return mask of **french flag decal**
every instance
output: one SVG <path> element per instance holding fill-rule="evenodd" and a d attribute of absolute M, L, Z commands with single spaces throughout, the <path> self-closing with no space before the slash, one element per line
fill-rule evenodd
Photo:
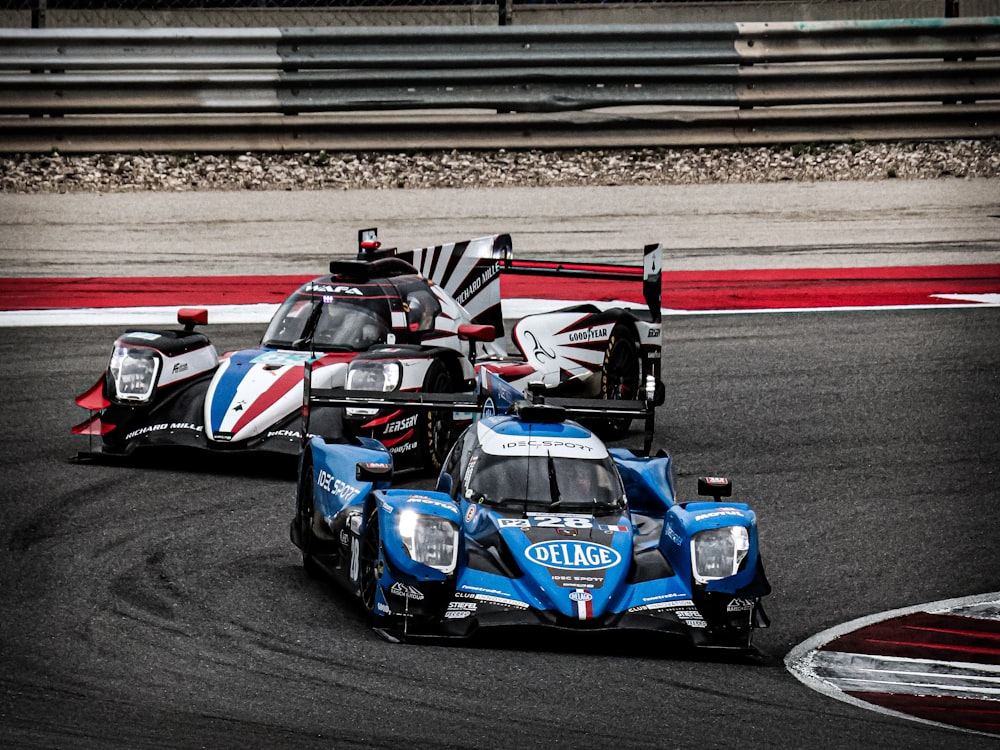
<path fill-rule="evenodd" d="M 576 617 L 582 620 L 591 619 L 593 616 L 592 594 L 586 589 L 576 589 L 569 594 L 569 598 L 574 602 L 574 612 Z"/>

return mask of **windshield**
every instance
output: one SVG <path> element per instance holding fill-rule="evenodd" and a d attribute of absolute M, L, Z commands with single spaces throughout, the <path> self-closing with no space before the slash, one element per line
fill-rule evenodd
<path fill-rule="evenodd" d="M 474 472 L 469 481 L 467 496 L 474 497 L 482 496 L 485 505 L 523 506 L 535 510 L 574 510 L 617 509 L 623 506 L 624 492 L 612 459 L 586 459 L 540 455 L 534 456 L 496 456 L 480 453 Z"/>
<path fill-rule="evenodd" d="M 284 302 L 273 317 L 262 340 L 262 345 L 284 349 L 330 351 L 363 351 L 375 344 L 386 343 L 390 330 L 388 323 L 389 314 L 387 300 L 382 297 L 360 297 L 348 299 L 333 296 L 299 292 L 293 295 Z"/>

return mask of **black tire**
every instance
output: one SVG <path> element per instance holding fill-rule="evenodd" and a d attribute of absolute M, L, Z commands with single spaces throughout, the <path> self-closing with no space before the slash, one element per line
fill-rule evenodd
<path fill-rule="evenodd" d="M 299 482 L 297 517 L 301 548 L 302 565 L 307 574 L 313 578 L 320 577 L 321 571 L 313 556 L 317 543 L 313 528 L 315 517 L 314 490 L 312 478 L 312 463 L 309 458 L 305 458 L 302 467 Z"/>
<path fill-rule="evenodd" d="M 454 419 L 451 412 L 443 411 L 429 411 L 420 413 L 417 424 L 417 431 L 421 465 L 428 474 L 436 474 L 441 468 L 451 447 L 454 436 Z M 446 366 L 439 361 L 433 361 L 424 379 L 422 390 L 426 393 L 453 393 L 452 380 Z"/>
<path fill-rule="evenodd" d="M 641 378 L 641 365 L 638 352 L 638 345 L 635 334 L 626 326 L 618 325 L 613 330 L 608 342 L 601 371 L 600 397 L 605 400 L 633 400 L 638 398 Z M 610 440 L 623 438 L 628 432 L 631 426 L 632 418 L 622 418 L 605 421 L 597 431 L 602 438 Z"/>
<path fill-rule="evenodd" d="M 366 521 L 364 534 L 361 541 L 361 549 L 359 555 L 359 576 L 360 598 L 369 615 L 373 615 L 374 611 L 377 582 L 376 569 L 378 562 L 380 550 L 380 535 L 378 513 L 377 508 L 373 508 L 370 512 Z"/>

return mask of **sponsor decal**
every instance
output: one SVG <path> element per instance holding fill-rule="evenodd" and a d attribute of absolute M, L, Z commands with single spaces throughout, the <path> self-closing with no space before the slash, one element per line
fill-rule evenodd
<path fill-rule="evenodd" d="M 178 430 L 188 430 L 198 432 L 203 431 L 203 426 L 185 422 L 171 422 L 145 426 L 132 431 L 126 435 L 125 439 L 128 440 L 148 434 L 158 432 Z"/>
<path fill-rule="evenodd" d="M 465 591 L 476 592 L 506 596 L 506 592 L 500 590 L 494 589 L 471 585 L 463 585 L 462 589 Z"/>
<path fill-rule="evenodd" d="M 575 537 L 579 535 L 579 530 L 576 528 L 557 528 L 556 533 L 561 536 Z"/>
<path fill-rule="evenodd" d="M 472 593 L 459 591 L 454 595 L 458 598 L 474 600 L 478 602 L 499 606 L 517 609 L 527 609 L 529 605 L 523 601 L 508 598 L 505 596 L 495 596 L 490 594 Z M 504 592 L 497 592 L 502 594 Z"/>
<path fill-rule="evenodd" d="M 695 521 L 700 521 L 712 518 L 727 516 L 738 516 L 742 517 L 744 515 L 742 511 L 736 508 L 726 507 L 696 515 L 695 517 Z"/>
<path fill-rule="evenodd" d="M 282 429 L 280 430 L 272 430 L 266 433 L 266 438 L 282 437 L 300 439 L 301 437 L 301 432 L 294 430 Z"/>
<path fill-rule="evenodd" d="M 521 439 L 500 444 L 501 450 L 510 450 L 517 447 L 550 448 L 570 448 L 588 452 L 592 452 L 594 447 L 579 442 L 553 439 Z"/>
<path fill-rule="evenodd" d="M 344 503 L 348 503 L 352 500 L 360 493 L 359 489 L 339 479 L 328 473 L 325 469 L 321 469 L 316 480 L 316 485 L 322 489 L 343 501 Z"/>
<path fill-rule="evenodd" d="M 533 544 L 526 549 L 525 555 L 529 561 L 546 567 L 567 570 L 600 570 L 615 566 L 621 562 L 621 555 L 612 548 L 591 542 L 550 540 Z"/>
<path fill-rule="evenodd" d="M 593 597 L 591 593 L 584 589 L 576 589 L 568 595 L 573 603 L 574 614 L 579 619 L 584 620 L 593 618 L 593 607 L 592 603 Z"/>
<path fill-rule="evenodd" d="M 335 301 L 333 296 L 338 294 L 343 295 L 360 296 L 364 296 L 364 292 L 359 288 L 354 286 L 336 285 L 338 286 L 328 285 L 315 285 L 312 290 L 324 293 L 322 298 L 324 303 L 331 303 Z"/>
<path fill-rule="evenodd" d="M 727 607 L 727 612 L 732 613 L 746 612 L 752 609 L 754 605 L 752 600 L 743 598 L 734 598 Z"/>
<path fill-rule="evenodd" d="M 419 415 L 415 414 L 409 417 L 387 423 L 384 427 L 383 432 L 386 434 L 390 434 L 412 428 L 416 425 Z"/>
<path fill-rule="evenodd" d="M 172 374 L 176 374 L 184 372 L 188 370 L 189 366 L 188 362 L 178 362 L 174 364 L 172 370 Z"/>
<path fill-rule="evenodd" d="M 659 338 L 661 335 L 661 328 L 650 328 L 647 333 L 647 337 L 652 339 L 653 338 Z"/>
<path fill-rule="evenodd" d="M 462 611 L 473 612 L 477 611 L 478 605 L 476 602 L 470 601 L 453 601 L 448 604 L 447 611 Z"/>
<path fill-rule="evenodd" d="M 473 613 L 469 611 L 465 610 L 449 610 L 444 613 L 444 619 L 464 619 L 469 617 L 473 615 Z"/>
<path fill-rule="evenodd" d="M 496 408 L 492 397 L 488 397 L 484 405 L 482 414 L 484 418 L 487 417 L 494 416 L 496 412 Z"/>
<path fill-rule="evenodd" d="M 666 536 L 676 545 L 681 545 L 683 542 L 683 537 L 674 529 L 672 525 L 668 525 L 665 530 Z"/>
<path fill-rule="evenodd" d="M 463 289 L 455 295 L 455 300 L 462 306 L 485 285 L 499 273 L 499 260 L 485 267 L 481 274 L 474 279 Z"/>
<path fill-rule="evenodd" d="M 498 527 L 503 528 L 511 527 L 520 528 L 528 528 L 532 527 L 557 529 L 557 533 L 568 534 L 568 530 L 578 530 L 595 529 L 611 533 L 629 531 L 628 527 L 624 525 L 609 525 L 595 523 L 593 517 L 580 515 L 553 515 L 534 513 L 529 513 L 527 518 L 501 518 L 497 520 Z"/>
<path fill-rule="evenodd" d="M 682 601 L 657 603 L 630 608 L 628 612 L 647 611 L 652 611 L 657 610 L 672 613 L 688 627 L 697 628 L 706 628 L 707 624 L 698 610 L 694 608 L 692 600 L 686 600 Z"/>
<path fill-rule="evenodd" d="M 416 441 L 403 444 L 398 444 L 390 448 L 389 451 L 392 454 L 399 454 L 415 450 L 419 447 Z"/>
<path fill-rule="evenodd" d="M 419 502 L 426 505 L 431 505 L 445 510 L 452 514 L 458 514 L 458 508 L 453 504 L 420 495 L 413 494 L 407 500 L 412 501 Z"/>
<path fill-rule="evenodd" d="M 591 328 L 575 331 L 569 333 L 569 341 L 572 343 L 582 342 L 600 339 L 606 339 L 609 335 L 609 329 L 605 326 L 600 328 Z"/>
<path fill-rule="evenodd" d="M 531 524 L 530 519 L 524 518 L 500 518 L 498 521 L 498 528 L 505 528 L 512 527 L 517 528 L 530 528 Z"/>
<path fill-rule="evenodd" d="M 467 469 L 463 478 L 463 483 L 468 487 L 471 476 L 473 473 L 478 460 L 478 456 L 473 456 L 469 461 Z M 472 496 L 472 489 L 466 489 L 466 499 Z"/>
<path fill-rule="evenodd" d="M 527 330 L 526 335 L 532 339 L 532 356 L 541 363 L 543 357 L 554 361 L 556 357 L 555 353 L 547 350 L 540 344 L 533 332 Z"/>
<path fill-rule="evenodd" d="M 390 589 L 391 594 L 407 599 L 411 599 L 417 601 L 421 601 L 425 598 L 423 593 L 415 587 L 401 582 L 395 582 Z"/>
<path fill-rule="evenodd" d="M 643 598 L 643 602 L 648 602 L 661 601 L 667 599 L 676 599 L 685 595 L 682 593 L 671 593 L 667 594 L 662 594 Z M 673 602 L 676 604 L 682 604 L 685 606 L 693 606 L 693 604 L 690 600 L 686 600 L 683 602 Z"/>
<path fill-rule="evenodd" d="M 465 515 L 465 522 L 468 524 L 472 524 L 478 514 L 478 506 L 469 504 L 470 505 Z"/>
<path fill-rule="evenodd" d="M 379 601 L 376 605 L 376 609 L 380 612 L 384 614 L 388 615 L 391 611 L 389 607 L 385 602 Z"/>
<path fill-rule="evenodd" d="M 662 601 L 639 605 L 632 607 L 627 610 L 629 612 L 657 611 L 674 611 L 680 608 L 693 607 L 693 602 L 689 599 L 678 601 Z M 670 596 L 682 596 L 682 594 L 678 594 Z M 643 600 L 648 602 L 648 599 Z"/>

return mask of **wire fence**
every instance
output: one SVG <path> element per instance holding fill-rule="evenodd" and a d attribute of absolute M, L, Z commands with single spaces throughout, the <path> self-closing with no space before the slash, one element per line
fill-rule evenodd
<path fill-rule="evenodd" d="M 707 0 L 453 0 L 0 0 L 0 28 L 53 28 L 98 27 L 142 28 L 175 27 L 270 27 L 484 25 L 664 23 L 859 20 L 932 17 L 991 16 L 1000 14 L 1000 0 Z"/>

